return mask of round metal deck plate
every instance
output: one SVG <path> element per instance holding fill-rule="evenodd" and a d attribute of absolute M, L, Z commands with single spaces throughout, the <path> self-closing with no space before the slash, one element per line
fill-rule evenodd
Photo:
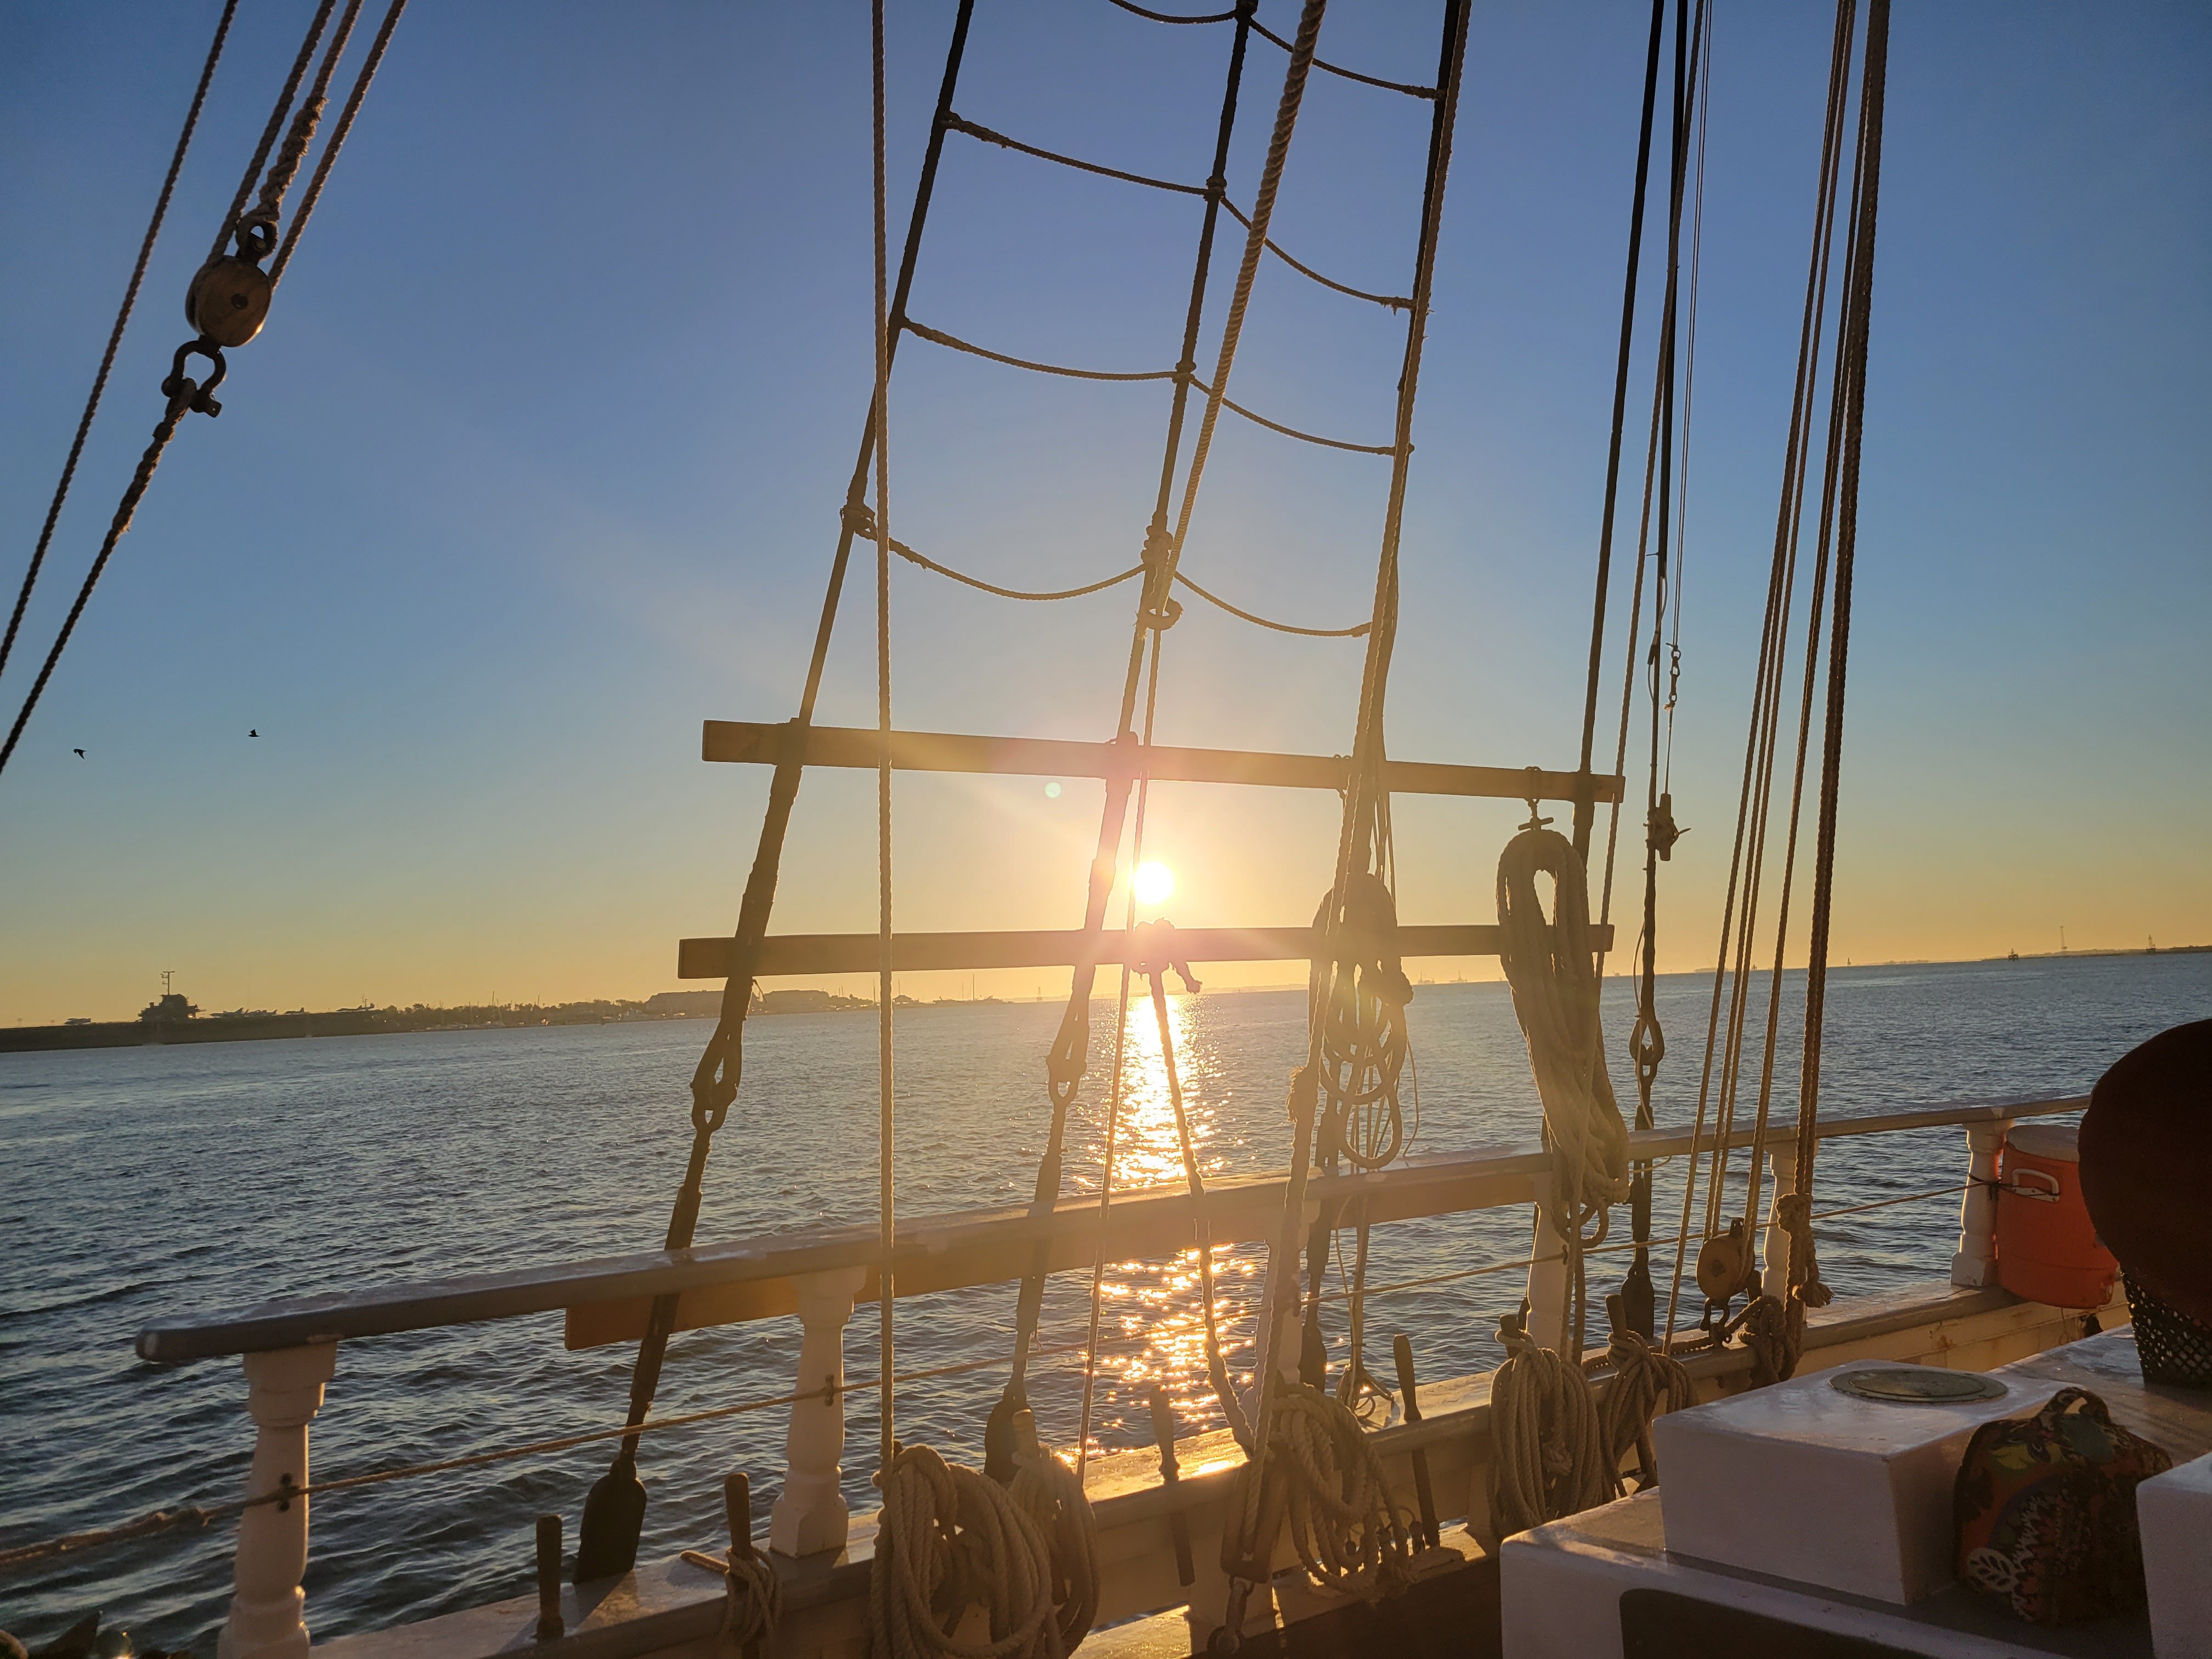
<path fill-rule="evenodd" d="M 1861 1399 L 1886 1403 L 1919 1404 L 1965 1403 L 2000 1398 L 2008 1391 L 2005 1383 L 1983 1374 L 1929 1367 L 1911 1366 L 1867 1369 L 1846 1372 L 1831 1378 L 1832 1388 Z"/>

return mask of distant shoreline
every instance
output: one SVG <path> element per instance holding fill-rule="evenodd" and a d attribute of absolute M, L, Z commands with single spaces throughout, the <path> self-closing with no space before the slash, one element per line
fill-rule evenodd
<path fill-rule="evenodd" d="M 644 1000 L 603 1000 L 551 1006 L 392 1006 L 280 1013 L 238 1011 L 173 1019 L 92 1022 L 0 1027 L 0 1054 L 174 1044 L 636 1023 L 711 1018 L 719 1014 L 723 992 L 714 989 L 659 994 Z M 1928 966 L 1977 966 L 2004 962 L 2041 962 L 2212 953 L 2212 944 L 2148 948 L 2068 950 L 1965 959 L 1905 959 L 1846 965 L 1845 970 Z M 752 1015 L 872 1012 L 876 1005 L 871 1000 L 810 989 L 756 993 Z M 901 995 L 895 1006 L 908 1012 L 933 1007 L 1019 1006 L 1021 1000 L 994 997 L 939 999 L 929 1003 Z M 1210 995 L 1303 989 L 1290 984 L 1221 987 Z M 1416 980 L 1417 988 L 1503 981 Z"/>

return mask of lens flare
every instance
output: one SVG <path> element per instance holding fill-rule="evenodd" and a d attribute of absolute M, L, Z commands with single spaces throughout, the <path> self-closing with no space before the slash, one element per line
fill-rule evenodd
<path fill-rule="evenodd" d="M 1175 875 L 1166 865 L 1157 861 L 1146 861 L 1138 866 L 1132 878 L 1132 889 L 1139 902 L 1150 906 L 1160 904 L 1173 894 L 1176 885 Z"/>

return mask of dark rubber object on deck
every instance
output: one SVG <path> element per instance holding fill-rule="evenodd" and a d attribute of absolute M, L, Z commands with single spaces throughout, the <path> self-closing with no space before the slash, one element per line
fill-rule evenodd
<path fill-rule="evenodd" d="M 2212 1182 L 2212 1019 L 2178 1026 L 2138 1046 L 2107 1071 L 2096 1085 L 2078 1137 L 2083 1197 L 2100 1238 L 2124 1267 L 2130 1283 L 2198 1324 L 2212 1324 L 2212 1206 L 2205 1200 Z"/>

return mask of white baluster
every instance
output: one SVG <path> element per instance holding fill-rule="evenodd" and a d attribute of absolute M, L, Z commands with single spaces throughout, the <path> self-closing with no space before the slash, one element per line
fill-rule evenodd
<path fill-rule="evenodd" d="M 794 1280 L 802 1335 L 795 1401 L 787 1438 L 787 1471 L 782 1490 L 770 1511 L 770 1547 L 781 1554 L 795 1557 L 842 1549 L 848 1538 L 848 1508 L 842 1494 L 840 1459 L 846 1435 L 842 1334 L 867 1269 L 854 1267 L 802 1276 Z"/>
<path fill-rule="evenodd" d="M 1998 1155 L 2012 1124 L 2008 1119 L 1967 1127 L 1970 1185 L 1963 1195 L 1960 1211 L 1960 1235 L 1949 1279 L 1954 1286 L 1978 1287 L 1997 1283 L 1995 1238 Z"/>
<path fill-rule="evenodd" d="M 303 1622 L 304 1595 L 301 1586 L 308 1554 L 308 1498 L 250 1507 L 240 1518 L 234 1573 L 235 1593 L 218 1643 L 218 1659 L 307 1659 L 310 1636 Z M 334 1374 L 336 1344 L 325 1343 L 245 1355 L 243 1366 L 249 1383 L 248 1407 L 258 1428 L 247 1485 L 248 1497 L 309 1482 L 309 1424 L 322 1406 L 325 1385 Z"/>
<path fill-rule="evenodd" d="M 1781 1301 L 1786 1299 L 1789 1265 L 1790 1234 L 1778 1218 L 1779 1200 L 1795 1187 L 1796 1164 L 1795 1146 L 1787 1144 L 1769 1148 L 1768 1159 L 1772 1190 L 1763 1247 L 1762 1290 L 1765 1294 Z"/>
<path fill-rule="evenodd" d="M 1570 1298 L 1568 1270 L 1563 1238 L 1552 1225 L 1541 1204 L 1538 1205 L 1526 1290 L 1529 1308 L 1526 1332 L 1537 1346 L 1565 1352 Z"/>

